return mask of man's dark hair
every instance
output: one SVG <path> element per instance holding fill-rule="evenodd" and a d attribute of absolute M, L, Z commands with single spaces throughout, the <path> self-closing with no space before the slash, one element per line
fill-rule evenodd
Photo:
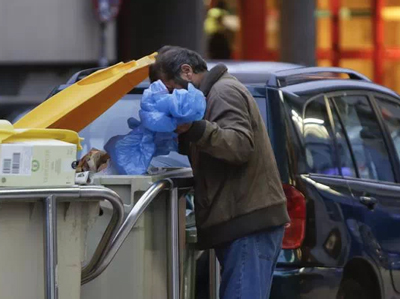
<path fill-rule="evenodd" d="M 161 79 L 161 76 L 159 66 L 155 63 L 154 63 L 149 66 L 149 77 L 150 83 L 152 83 Z"/>
<path fill-rule="evenodd" d="M 150 81 L 153 82 L 161 78 L 161 75 L 166 77 L 164 79 L 177 81 L 177 83 L 181 83 L 181 67 L 183 64 L 187 64 L 191 66 L 194 73 L 201 73 L 207 71 L 207 65 L 204 59 L 199 54 L 194 51 L 185 48 L 174 46 L 164 46 L 158 51 L 158 55 L 155 63 L 151 65 L 149 73 Z"/>

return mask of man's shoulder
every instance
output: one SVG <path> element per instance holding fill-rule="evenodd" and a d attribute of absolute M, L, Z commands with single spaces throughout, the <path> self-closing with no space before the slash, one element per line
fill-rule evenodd
<path fill-rule="evenodd" d="M 229 92 L 235 93 L 233 92 L 239 92 L 241 93 L 247 91 L 247 88 L 235 77 L 228 73 L 226 73 L 215 83 L 210 91 L 210 95 L 215 94 L 213 95 Z"/>

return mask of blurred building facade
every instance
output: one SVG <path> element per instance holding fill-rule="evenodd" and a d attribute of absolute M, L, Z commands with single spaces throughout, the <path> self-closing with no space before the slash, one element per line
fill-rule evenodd
<path fill-rule="evenodd" d="M 34 105 L 43 101 L 53 88 L 66 82 L 72 74 L 82 69 L 96 67 L 99 61 L 101 46 L 101 28 L 94 9 L 94 3 L 98 0 L 20 0 L 16 1 L 0 0 L 0 108 L 17 103 Z M 121 4 L 119 17 L 107 25 L 106 36 L 106 54 L 110 64 L 120 61 L 126 61 L 139 58 L 155 51 L 165 44 L 172 44 L 188 47 L 204 53 L 203 26 L 205 8 L 203 0 L 192 0 L 188 1 L 174 0 L 161 1 L 157 0 L 118 0 Z"/>
<path fill-rule="evenodd" d="M 110 63 L 135 59 L 155 51 L 163 45 L 170 44 L 188 47 L 212 58 L 225 59 L 285 61 L 307 65 L 338 66 L 352 68 L 363 73 L 378 82 L 400 92 L 396 82 L 400 80 L 400 0 L 192 0 L 123 0 L 118 18 L 109 24 L 107 30 L 107 56 Z M 0 105 L 12 96 L 41 100 L 55 86 L 62 83 L 77 70 L 97 66 L 100 50 L 100 27 L 93 9 L 93 0 L 20 0 L 16 1 L 0 0 Z M 213 55 L 206 49 L 212 45 L 226 45 L 227 41 L 230 48 Z M 221 38 L 221 32 L 227 36 Z"/>
<path fill-rule="evenodd" d="M 321 66 L 339 66 L 354 69 L 368 76 L 376 82 L 400 92 L 400 35 L 400 0 L 304 0 L 300 1 L 286 0 L 225 0 L 236 16 L 240 27 L 236 35 L 233 58 L 238 59 L 256 59 L 293 62 L 309 65 L 315 64 Z M 216 5 L 217 1 L 210 0 L 210 6 Z"/>
<path fill-rule="evenodd" d="M 0 0 L 0 107 L 10 106 L 15 107 L 15 103 L 30 104 L 34 105 L 40 103 L 51 91 L 54 87 L 65 82 L 74 72 L 83 68 L 95 66 L 99 58 L 100 48 L 100 27 L 93 9 L 91 1 L 73 0 L 24 0 L 14 1 Z M 116 37 L 115 28 L 115 22 L 109 25 L 106 31 L 107 41 L 107 55 L 110 61 L 116 61 Z"/>
<path fill-rule="evenodd" d="M 73 0 L 37 0 L 33 1 L 27 0 L 12 1 L 0 0 L 0 64 L 35 64 L 39 65 L 50 64 L 82 64 L 95 62 L 98 58 L 100 29 L 93 10 L 91 1 Z M 107 51 L 109 59 L 115 61 L 116 57 L 115 36 L 115 24 L 111 24 L 108 28 L 108 37 L 109 41 Z"/>

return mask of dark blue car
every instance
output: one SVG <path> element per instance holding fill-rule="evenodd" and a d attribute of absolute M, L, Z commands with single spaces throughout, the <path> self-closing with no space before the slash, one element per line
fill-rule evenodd
<path fill-rule="evenodd" d="M 256 99 L 270 135 L 288 202 L 288 207 L 292 222 L 287 228 L 282 251 L 274 278 L 271 298 L 324 298 L 367 299 L 400 298 L 400 96 L 390 90 L 375 84 L 362 75 L 350 70 L 337 68 L 309 68 L 279 63 L 238 63 L 227 63 L 230 72 L 246 85 Z M 124 97 L 109 110 L 81 132 L 86 151 L 93 147 L 101 148 L 110 137 L 128 132 L 127 119 L 138 114 L 141 95 L 148 83 L 144 82 Z M 187 158 L 175 153 L 165 157 L 159 157 L 152 162 L 156 166 L 189 166 Z M 56 92 L 94 71 L 90 70 L 77 74 L 64 86 L 57 87 Z M 200 277 L 198 290 L 203 289 Z"/>

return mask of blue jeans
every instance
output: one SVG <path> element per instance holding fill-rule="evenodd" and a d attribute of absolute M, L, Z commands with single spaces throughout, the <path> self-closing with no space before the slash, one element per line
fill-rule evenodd
<path fill-rule="evenodd" d="M 272 282 L 273 274 L 281 248 L 284 234 L 284 225 L 276 228 L 247 236 L 236 240 L 223 247 L 214 249 L 221 266 L 220 299 L 268 299 L 270 292 Z"/>

